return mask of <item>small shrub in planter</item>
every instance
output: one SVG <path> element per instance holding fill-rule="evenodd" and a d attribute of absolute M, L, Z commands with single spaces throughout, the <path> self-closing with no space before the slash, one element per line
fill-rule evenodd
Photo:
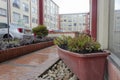
<path fill-rule="evenodd" d="M 81 35 L 80 36 L 69 40 L 68 44 L 68 48 L 69 50 L 74 52 L 81 53 L 85 54 L 86 52 L 86 54 L 89 53 L 101 52 L 100 45 L 100 44 L 91 37 L 85 34 Z"/>
<path fill-rule="evenodd" d="M 46 27 L 47 26 L 41 25 L 38 26 L 32 29 L 33 32 L 38 38 L 42 38 L 48 35 L 48 31 Z"/>
<path fill-rule="evenodd" d="M 65 36 L 63 35 L 62 37 L 58 37 L 54 39 L 54 43 L 60 47 L 60 48 L 65 49 L 67 50 L 68 48 L 68 44 L 69 40 L 73 39 L 69 36 Z"/>
<path fill-rule="evenodd" d="M 101 50 L 100 47 L 100 46 L 99 42 L 95 41 L 93 38 L 86 34 L 82 34 L 77 37 L 73 38 L 64 36 L 56 38 L 55 40 L 54 38 L 54 42 L 57 46 L 58 44 L 58 52 L 60 57 L 73 72 L 73 73 L 77 75 L 77 77 L 81 80 L 104 80 L 104 72 L 105 68 L 106 58 L 109 54 L 110 53 L 105 53 L 107 52 Z"/>
<path fill-rule="evenodd" d="M 73 38 L 69 36 L 64 36 L 56 38 L 54 41 L 55 44 L 64 49 L 68 49 L 67 50 L 81 54 L 81 53 L 84 54 L 92 53 L 97 52 L 101 52 L 102 50 L 100 48 L 100 44 L 96 41 L 94 40 L 96 39 L 94 39 L 88 35 L 84 34 L 82 34 L 78 37 Z"/>

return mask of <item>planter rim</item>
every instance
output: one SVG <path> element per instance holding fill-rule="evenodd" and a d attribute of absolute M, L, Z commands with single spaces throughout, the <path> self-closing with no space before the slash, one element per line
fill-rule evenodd
<path fill-rule="evenodd" d="M 94 53 L 84 54 L 81 53 L 81 54 L 74 52 L 73 52 L 66 50 L 63 49 L 58 46 L 57 45 L 58 50 L 62 51 L 70 55 L 74 55 L 73 56 L 86 58 L 89 57 L 101 57 L 99 56 L 104 57 L 110 55 L 110 53 L 106 52 L 106 51 Z"/>

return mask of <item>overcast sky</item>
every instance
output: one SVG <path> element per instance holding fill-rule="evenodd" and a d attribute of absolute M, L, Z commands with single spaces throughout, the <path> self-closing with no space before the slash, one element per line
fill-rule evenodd
<path fill-rule="evenodd" d="M 120 0 L 115 0 L 115 8 L 116 10 L 120 10 Z"/>
<path fill-rule="evenodd" d="M 89 0 L 53 0 L 59 7 L 59 12 L 60 14 L 71 13 L 80 13 L 89 12 Z"/>

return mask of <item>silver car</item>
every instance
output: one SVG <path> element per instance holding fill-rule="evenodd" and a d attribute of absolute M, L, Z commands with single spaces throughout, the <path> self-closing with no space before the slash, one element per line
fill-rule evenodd
<path fill-rule="evenodd" d="M 22 26 L 15 24 L 10 24 L 9 27 L 9 37 L 12 38 L 16 38 L 20 39 L 27 38 L 32 38 L 33 40 L 34 35 L 32 33 L 32 29 L 26 28 Z M 5 23 L 0 23 L 0 38 L 8 38 L 8 25 Z"/>

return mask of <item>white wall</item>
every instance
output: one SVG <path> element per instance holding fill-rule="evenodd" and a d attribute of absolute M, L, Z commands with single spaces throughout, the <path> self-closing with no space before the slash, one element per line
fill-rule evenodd
<path fill-rule="evenodd" d="M 96 0 L 98 1 L 97 4 L 98 5 L 97 8 L 98 12 L 97 10 L 97 38 L 98 42 L 100 42 L 102 49 L 108 49 L 108 30 L 109 16 L 109 0 Z"/>

